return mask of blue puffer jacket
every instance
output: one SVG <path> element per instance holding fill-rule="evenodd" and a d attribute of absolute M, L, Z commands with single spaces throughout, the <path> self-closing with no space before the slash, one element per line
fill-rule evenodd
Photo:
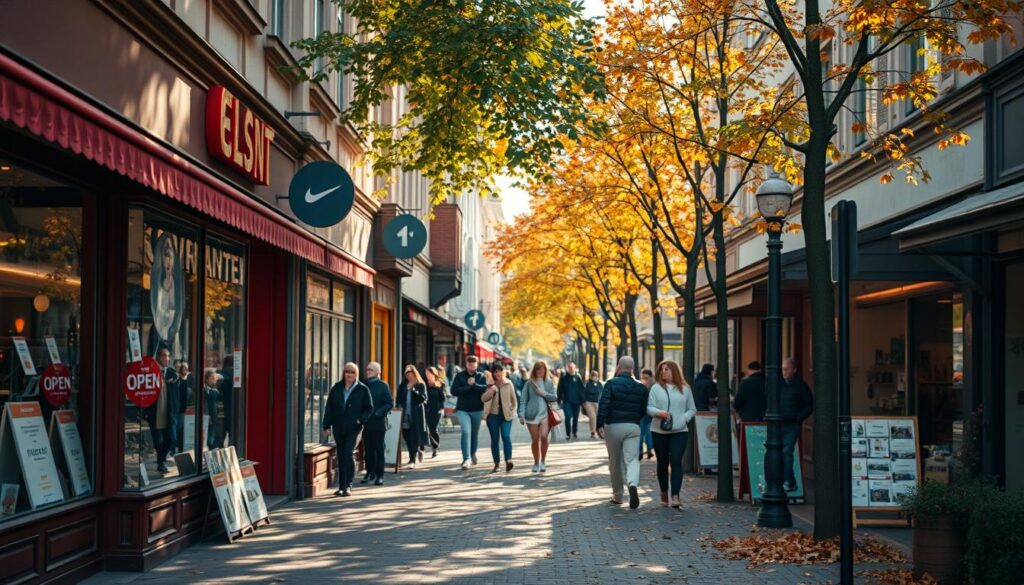
<path fill-rule="evenodd" d="M 605 424 L 624 423 L 632 423 L 639 424 L 642 418 L 646 416 L 649 390 L 641 383 L 627 373 L 622 373 L 610 378 L 606 383 L 600 400 L 597 421 L 597 428 L 602 428 Z"/>

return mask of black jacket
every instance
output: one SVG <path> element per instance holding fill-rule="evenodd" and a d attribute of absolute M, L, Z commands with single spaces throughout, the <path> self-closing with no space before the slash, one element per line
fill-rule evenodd
<path fill-rule="evenodd" d="M 813 413 L 813 396 L 807 384 L 798 375 L 789 380 L 780 379 L 780 392 L 779 396 L 780 406 L 779 412 L 782 421 L 800 423 Z"/>
<path fill-rule="evenodd" d="M 638 424 L 646 415 L 649 389 L 629 374 L 618 374 L 607 381 L 600 399 L 597 420 L 597 428 L 602 428 L 605 424 L 622 423 L 633 423 Z"/>
<path fill-rule="evenodd" d="M 391 390 L 388 384 L 379 378 L 375 378 L 365 383 L 369 391 L 373 405 L 373 411 L 365 425 L 368 430 L 383 431 L 386 429 L 386 419 L 394 404 L 392 398 Z"/>
<path fill-rule="evenodd" d="M 467 412 L 479 412 L 483 410 L 483 404 L 481 396 L 486 390 L 487 384 L 484 374 L 479 369 L 471 376 L 468 371 L 461 371 L 454 378 L 451 388 L 451 394 L 457 398 L 456 410 Z"/>
<path fill-rule="evenodd" d="M 585 402 L 599 402 L 603 389 L 601 382 L 595 381 L 588 381 L 584 388 L 584 398 Z"/>
<path fill-rule="evenodd" d="M 167 367 L 162 370 L 164 381 L 164 388 L 160 391 L 168 393 L 166 397 L 168 425 L 176 427 L 183 420 L 182 416 L 191 401 L 191 388 L 189 382 L 181 379 L 173 368 Z M 143 417 L 153 428 L 157 423 L 157 403 L 155 402 L 143 410 Z M 216 419 L 216 412 L 206 412 L 211 416 L 211 420 Z"/>
<path fill-rule="evenodd" d="M 412 397 L 411 402 L 412 406 L 411 410 L 407 412 L 403 412 L 403 419 L 408 417 L 410 427 L 419 437 L 419 443 L 426 444 L 428 440 L 427 433 L 427 427 L 425 405 L 427 401 L 427 389 L 425 384 L 416 383 L 411 390 Z M 406 384 L 402 384 L 397 391 L 396 402 L 397 407 L 406 410 L 407 395 L 410 391 Z"/>
<path fill-rule="evenodd" d="M 344 381 L 335 384 L 330 390 L 322 421 L 322 429 L 332 428 L 336 442 L 340 435 L 353 434 L 359 433 L 373 412 L 373 403 L 370 392 L 366 385 L 357 381 L 346 404 L 344 398 Z"/>
<path fill-rule="evenodd" d="M 427 394 L 428 398 L 427 403 L 427 412 L 438 412 L 443 410 L 445 406 L 445 387 L 441 385 L 434 387 L 427 387 Z"/>
<path fill-rule="evenodd" d="M 767 406 L 766 393 L 766 379 L 763 373 L 757 371 L 741 381 L 734 402 L 734 407 L 742 422 L 759 422 L 764 420 Z"/>
<path fill-rule="evenodd" d="M 709 376 L 702 374 L 698 374 L 695 379 L 693 387 L 693 395 L 696 408 L 700 412 L 705 412 L 710 410 L 711 404 L 717 396 L 717 387 L 714 380 Z"/>
<path fill-rule="evenodd" d="M 583 380 L 579 374 L 572 375 L 565 373 L 559 380 L 557 388 L 557 396 L 559 401 L 568 404 L 582 404 L 584 401 L 584 384 Z"/>

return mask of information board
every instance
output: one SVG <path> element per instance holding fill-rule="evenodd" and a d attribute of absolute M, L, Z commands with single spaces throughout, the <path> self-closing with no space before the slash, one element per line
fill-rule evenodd
<path fill-rule="evenodd" d="M 401 433 L 402 409 L 397 408 L 391 410 L 387 418 L 387 430 L 385 435 L 384 448 L 384 457 L 385 465 L 396 466 L 396 473 L 401 456 Z"/>
<path fill-rule="evenodd" d="M 698 466 L 702 468 L 712 468 L 718 466 L 719 433 L 718 428 L 718 414 L 713 412 L 698 412 L 695 417 L 696 434 L 698 457 Z M 729 434 L 732 442 L 732 459 L 734 466 L 739 465 L 738 443 L 734 427 Z"/>
<path fill-rule="evenodd" d="M 28 376 L 35 376 L 37 373 L 31 354 L 30 350 L 24 337 L 13 337 L 12 340 L 24 372 Z"/>
<path fill-rule="evenodd" d="M 92 489 L 76 418 L 75 413 L 69 410 L 58 410 L 53 413 L 51 433 L 55 434 L 59 440 L 73 495 L 79 496 L 91 493 Z"/>
<path fill-rule="evenodd" d="M 854 508 L 900 508 L 899 497 L 908 493 L 920 482 L 920 455 L 918 445 L 917 417 L 852 417 L 851 471 L 853 504 Z"/>
<path fill-rule="evenodd" d="M 766 450 L 767 430 L 767 423 L 743 423 L 741 427 L 743 440 L 743 458 L 741 470 L 741 498 L 745 493 L 749 495 L 749 500 L 752 504 L 760 501 L 762 494 L 766 488 L 766 481 L 764 471 L 764 462 Z M 801 446 L 798 439 L 793 458 L 793 468 L 797 486 L 797 490 L 785 492 L 790 499 L 801 499 L 805 498 L 801 461 Z"/>
<path fill-rule="evenodd" d="M 241 466 L 241 473 L 243 480 L 245 500 L 250 520 L 254 524 L 268 517 L 269 515 L 258 479 L 254 465 L 250 462 L 247 462 Z"/>
<path fill-rule="evenodd" d="M 64 497 L 50 443 L 46 425 L 42 416 L 40 404 L 36 402 L 12 402 L 5 405 L 2 422 L 0 422 L 0 450 L 9 452 L 11 442 L 16 453 L 29 504 L 32 509 L 47 504 L 63 501 Z M 5 477 L 8 472 L 9 465 L 4 465 Z"/>
<path fill-rule="evenodd" d="M 215 449 L 206 452 L 206 462 L 223 525 L 229 536 L 241 531 L 250 524 L 246 508 L 243 483 L 237 460 L 234 456 L 234 446 L 229 448 Z"/>

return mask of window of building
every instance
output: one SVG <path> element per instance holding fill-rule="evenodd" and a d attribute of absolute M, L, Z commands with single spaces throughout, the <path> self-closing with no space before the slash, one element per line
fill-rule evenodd
<path fill-rule="evenodd" d="M 205 303 L 204 368 L 202 372 L 204 445 L 209 449 L 234 445 L 239 453 L 244 453 L 245 384 L 246 276 L 245 247 L 211 236 L 206 241 Z"/>
<path fill-rule="evenodd" d="M 82 324 L 82 293 L 92 285 L 92 277 L 81 269 L 85 249 L 89 246 L 83 234 L 83 197 L 80 191 L 29 171 L 8 161 L 0 159 L 0 415 L 5 419 L 0 427 L 0 521 L 92 493 L 95 477 L 92 463 L 91 406 L 82 386 L 88 386 L 89 356 L 83 355 L 81 339 L 92 329 Z M 48 447 L 47 453 L 28 456 L 28 451 Z M 53 428 L 53 440 L 47 440 L 47 432 Z M 14 414 L 19 424 L 12 424 Z"/>
<path fill-rule="evenodd" d="M 852 101 L 851 115 L 853 123 L 851 127 L 853 141 L 853 145 L 857 147 L 864 144 L 867 138 L 867 95 L 868 89 L 863 78 L 858 78 L 854 86 Z"/>
<path fill-rule="evenodd" d="M 923 71 L 927 68 L 926 41 L 921 37 L 916 37 L 906 43 L 906 59 L 908 76 Z M 907 100 L 906 113 L 908 115 L 916 111 L 917 107 L 912 100 Z"/>
<path fill-rule="evenodd" d="M 134 206 L 128 212 L 127 301 L 128 345 L 126 349 L 126 380 L 134 379 L 135 393 L 125 392 L 123 488 L 142 489 L 196 473 L 199 454 L 196 448 L 204 413 L 196 401 L 196 393 L 203 383 L 192 373 L 197 367 L 196 332 L 200 289 L 201 253 L 198 229 L 166 215 Z M 159 377 L 153 392 L 149 379 L 154 373 Z"/>
<path fill-rule="evenodd" d="M 325 18 L 325 0 L 314 0 L 313 38 L 319 37 L 321 33 L 325 32 L 327 24 Z M 325 63 L 323 57 L 319 57 L 316 62 L 316 71 L 319 72 L 324 69 Z"/>
<path fill-rule="evenodd" d="M 303 441 L 307 451 L 321 444 L 322 417 L 331 386 L 340 380 L 344 363 L 355 360 L 355 297 L 351 288 L 322 276 L 309 274 L 306 284 L 306 307 L 304 351 L 305 365 L 303 411 Z"/>
<path fill-rule="evenodd" d="M 336 71 L 337 78 L 336 101 L 339 108 L 345 110 L 345 90 L 346 88 L 344 71 Z M 345 9 L 344 4 L 339 4 L 337 10 L 337 21 L 338 33 L 342 34 L 346 34 Z"/>
<path fill-rule="evenodd" d="M 279 38 L 286 40 L 286 0 L 272 0 L 271 7 L 271 33 Z"/>

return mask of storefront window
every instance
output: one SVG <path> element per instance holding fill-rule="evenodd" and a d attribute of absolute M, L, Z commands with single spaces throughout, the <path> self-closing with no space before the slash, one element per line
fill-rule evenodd
<path fill-rule="evenodd" d="M 203 444 L 210 449 L 234 445 L 240 455 L 244 453 L 244 384 L 246 268 L 244 247 L 210 236 L 206 244 L 204 366 L 202 374 L 203 402 Z"/>
<path fill-rule="evenodd" d="M 128 226 L 127 300 L 128 345 L 126 349 L 125 406 L 125 460 L 123 487 L 127 489 L 142 489 L 196 473 L 198 427 L 197 418 L 196 390 L 203 384 L 192 371 L 195 365 L 199 262 L 201 256 L 198 230 L 147 209 L 134 208 L 129 211 Z"/>
<path fill-rule="evenodd" d="M 304 353 L 306 363 L 304 381 L 303 428 L 303 440 L 307 450 L 321 444 L 321 425 L 323 410 L 331 386 L 341 378 L 342 368 L 345 362 L 354 361 L 354 320 L 355 300 L 351 288 L 311 274 L 307 280 L 307 288 Z"/>
<path fill-rule="evenodd" d="M 81 304 L 83 243 L 82 196 L 78 191 L 25 170 L 0 159 L 0 417 L 0 521 L 93 492 L 92 437 L 80 434 L 82 417 L 89 416 L 82 397 Z"/>

